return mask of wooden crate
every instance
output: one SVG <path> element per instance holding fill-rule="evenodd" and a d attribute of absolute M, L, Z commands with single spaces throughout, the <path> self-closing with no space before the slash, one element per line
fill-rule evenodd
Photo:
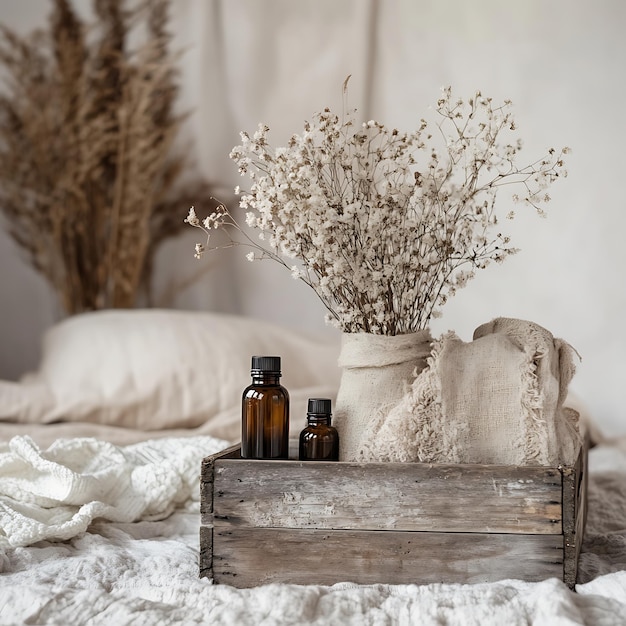
<path fill-rule="evenodd" d="M 479 583 L 511 578 L 535 581 L 557 576 L 573 588 L 585 524 L 586 449 L 582 449 L 575 466 L 551 467 L 324 462 L 242 460 L 239 445 L 203 460 L 201 475 L 200 575 L 221 583 L 243 588 L 274 582 L 329 585 L 343 581 L 359 583 Z"/>

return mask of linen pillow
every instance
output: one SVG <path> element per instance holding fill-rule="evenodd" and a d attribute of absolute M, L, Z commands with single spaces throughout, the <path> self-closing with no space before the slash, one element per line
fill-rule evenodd
<path fill-rule="evenodd" d="M 39 369 L 22 380 L 20 387 L 27 387 L 43 401 L 15 416 L 19 422 L 46 423 L 61 421 L 88 422 L 144 430 L 194 428 L 204 424 L 213 417 L 238 408 L 243 388 L 249 383 L 250 357 L 254 354 L 269 354 L 282 356 L 283 384 L 290 390 L 337 390 L 339 383 L 340 371 L 337 365 L 339 341 L 321 341 L 306 334 L 249 318 L 213 313 L 148 309 L 102 311 L 74 316 L 51 328 L 44 337 L 42 358 Z"/>

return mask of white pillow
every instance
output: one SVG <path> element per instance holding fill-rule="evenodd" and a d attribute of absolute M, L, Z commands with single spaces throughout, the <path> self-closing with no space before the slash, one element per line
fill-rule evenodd
<path fill-rule="evenodd" d="M 240 406 L 242 390 L 250 383 L 250 361 L 253 354 L 278 355 L 282 357 L 283 384 L 290 390 L 310 388 L 336 390 L 339 384 L 340 371 L 337 364 L 340 340 L 323 342 L 301 333 L 249 318 L 211 313 L 148 309 L 104 311 L 73 316 L 52 328 L 44 336 L 42 360 L 38 371 L 24 378 L 21 385 L 38 392 L 32 396 L 48 398 L 39 408 L 32 406 L 13 418 L 21 422 L 49 423 L 59 421 L 89 422 L 143 430 L 153 430 L 198 427 L 218 414 Z"/>

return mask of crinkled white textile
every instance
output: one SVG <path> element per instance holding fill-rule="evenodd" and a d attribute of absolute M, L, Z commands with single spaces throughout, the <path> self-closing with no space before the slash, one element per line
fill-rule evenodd
<path fill-rule="evenodd" d="M 152 440 L 121 448 L 95 439 L 58 440 L 44 452 L 28 437 L 22 436 L 0 445 L 0 550 L 9 546 L 26 546 L 45 539 L 68 539 L 86 530 L 91 522 L 97 518 L 120 522 L 165 518 L 178 506 L 198 497 L 198 481 L 199 465 L 202 458 L 225 447 L 227 442 L 209 437 Z"/>
<path fill-rule="evenodd" d="M 588 528 L 581 561 L 581 581 L 575 594 L 556 578 L 533 584 L 509 580 L 496 583 L 472 585 L 386 585 L 358 586 L 346 582 L 332 587 L 276 585 L 240 590 L 197 578 L 199 514 L 196 494 L 167 518 L 159 521 L 113 522 L 98 520 L 66 542 L 41 541 L 34 546 L 7 548 L 0 577 L 0 625 L 29 624 L 144 626 L 179 624 L 248 625 L 282 626 L 299 624 L 370 625 L 520 626 L 530 624 L 542 626 L 617 626 L 626 624 L 626 452 L 604 446 L 591 450 L 590 501 Z M 179 441 L 171 447 L 183 455 Z M 189 442 L 195 450 L 198 442 Z"/>

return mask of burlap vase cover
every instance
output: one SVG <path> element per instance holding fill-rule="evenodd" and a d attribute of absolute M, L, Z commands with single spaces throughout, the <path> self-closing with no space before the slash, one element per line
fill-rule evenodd
<path fill-rule="evenodd" d="M 545 329 L 533 323 L 514 319 L 499 318 L 476 329 L 473 341 L 465 343 L 453 333 L 448 333 L 435 342 L 426 368 L 414 379 L 410 389 L 390 411 L 370 422 L 357 455 L 360 460 L 375 461 L 536 465 L 572 464 L 581 439 L 576 413 L 563 407 L 569 383 L 574 373 L 573 350 L 566 342 L 555 338 Z"/>
<path fill-rule="evenodd" d="M 431 338 L 428 329 L 414 333 L 394 336 L 385 336 L 366 333 L 344 333 L 338 364 L 343 369 L 335 407 L 333 423 L 338 430 L 340 439 L 340 460 L 345 461 L 357 460 L 370 424 L 383 418 L 402 398 L 408 391 L 415 377 L 426 365 L 426 357 L 430 354 Z"/>

